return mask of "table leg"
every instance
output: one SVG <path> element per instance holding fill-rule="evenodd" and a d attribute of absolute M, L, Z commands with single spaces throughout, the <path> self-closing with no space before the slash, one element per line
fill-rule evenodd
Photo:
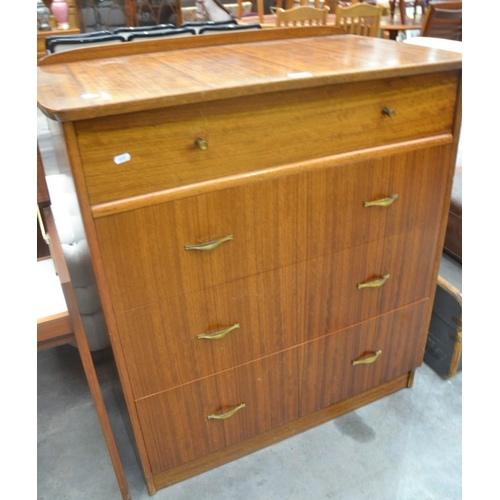
<path fill-rule="evenodd" d="M 399 2 L 399 7 L 401 19 L 401 24 L 406 24 L 406 7 L 405 0 L 398 0 Z"/>
<path fill-rule="evenodd" d="M 389 39 L 392 40 L 396 40 L 399 31 L 397 30 L 389 30 Z"/>

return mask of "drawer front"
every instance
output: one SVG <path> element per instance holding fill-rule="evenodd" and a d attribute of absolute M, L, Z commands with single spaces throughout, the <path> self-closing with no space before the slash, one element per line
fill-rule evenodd
<path fill-rule="evenodd" d="M 417 230 L 407 234 L 399 235 L 327 256 L 174 298 L 164 302 L 130 310 L 117 316 L 120 337 L 135 398 L 140 398 L 175 387 L 302 343 L 394 309 L 417 301 L 429 295 L 436 244 L 436 232 Z M 357 288 L 361 284 L 386 275 L 390 277 L 379 287 Z"/>
<path fill-rule="evenodd" d="M 440 221 L 447 172 L 442 166 L 450 154 L 450 145 L 387 156 L 251 184 L 169 202 L 96 219 L 96 226 L 115 312 L 120 312 L 191 292 L 318 257 L 423 226 L 437 227 Z M 218 240 L 228 236 L 233 237 L 211 250 L 186 250 L 184 246 Z M 391 195 L 399 196 L 390 206 L 364 206 L 365 202 L 382 199 Z"/>
<path fill-rule="evenodd" d="M 76 128 L 90 201 L 92 205 L 197 183 L 226 176 L 267 169 L 281 165 L 329 156 L 350 151 L 451 132 L 459 75 L 447 72 L 386 80 L 363 82 L 300 90 L 190 105 L 126 115 L 118 120 L 114 117 L 77 122 Z M 204 150 L 196 145 L 196 139 L 203 139 L 209 147 Z M 382 114 L 384 106 L 396 112 L 392 117 Z"/>
<path fill-rule="evenodd" d="M 160 394 L 136 401 L 136 404 L 153 475 L 160 472 L 232 445 L 360 393 L 408 372 L 421 364 L 426 335 L 427 300 L 410 307 L 280 353 Z M 225 414 L 242 404 L 246 405 L 226 419 L 213 419 L 208 416 Z M 377 351 L 381 351 L 373 363 L 352 365 L 353 361 L 368 357 L 372 359 Z"/>

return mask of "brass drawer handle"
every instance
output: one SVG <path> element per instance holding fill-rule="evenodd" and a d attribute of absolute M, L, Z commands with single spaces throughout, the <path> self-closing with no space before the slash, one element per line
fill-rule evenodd
<path fill-rule="evenodd" d="M 358 290 L 359 289 L 368 288 L 374 288 L 383 286 L 390 276 L 390 274 L 387 274 L 379 278 L 363 283 L 357 285 Z"/>
<path fill-rule="evenodd" d="M 210 340 L 220 339 L 227 335 L 230 332 L 240 327 L 240 323 L 237 323 L 223 330 L 216 332 L 212 333 L 208 333 L 198 334 L 197 337 L 199 339 L 212 339 Z"/>
<path fill-rule="evenodd" d="M 205 140 L 201 138 L 196 138 L 195 140 L 195 144 L 200 150 L 204 151 L 208 149 L 208 142 Z"/>
<path fill-rule="evenodd" d="M 353 366 L 361 364 L 370 364 L 376 361 L 376 360 L 380 355 L 382 352 L 381 350 L 377 350 L 373 355 L 371 355 L 352 361 Z"/>
<path fill-rule="evenodd" d="M 364 207 L 378 206 L 382 207 L 386 207 L 391 205 L 394 201 L 398 199 L 399 195 L 397 194 L 393 194 L 388 197 L 372 201 L 366 202 L 364 202 Z"/>
<path fill-rule="evenodd" d="M 246 406 L 244 402 L 233 409 L 225 413 L 219 415 L 215 414 L 208 415 L 207 418 L 210 419 L 222 420 L 227 419 L 231 417 L 238 411 Z"/>
<path fill-rule="evenodd" d="M 396 113 L 394 109 L 389 108 L 386 106 L 385 105 L 382 109 L 382 114 L 391 118 L 395 116 Z"/>
<path fill-rule="evenodd" d="M 228 241 L 233 240 L 233 235 L 228 235 L 224 237 L 217 240 L 215 240 L 207 242 L 200 244 L 195 244 L 187 245 L 185 246 L 185 250 L 200 250 L 205 251 L 214 249 L 218 246 L 224 242 Z"/>

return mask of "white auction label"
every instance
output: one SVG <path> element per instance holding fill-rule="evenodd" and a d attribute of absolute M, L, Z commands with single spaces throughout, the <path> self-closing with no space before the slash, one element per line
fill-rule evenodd
<path fill-rule="evenodd" d="M 114 157 L 114 163 L 118 165 L 131 160 L 131 155 L 128 153 L 124 153 Z"/>

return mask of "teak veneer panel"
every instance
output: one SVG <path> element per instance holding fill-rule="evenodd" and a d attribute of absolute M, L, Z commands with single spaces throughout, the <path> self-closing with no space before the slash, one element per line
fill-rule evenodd
<path fill-rule="evenodd" d="M 279 92 L 242 99 L 224 100 L 127 115 L 118 121 L 114 117 L 78 122 L 77 129 L 85 175 L 91 205 L 98 204 L 192 184 L 208 180 L 351 151 L 451 132 L 458 78 L 456 74 L 440 73 L 434 74 L 291 91 L 285 97 Z M 208 149 L 203 151 L 194 145 L 197 137 L 208 141 Z M 396 111 L 392 118 L 382 114 L 384 105 Z M 117 165 L 114 159 L 128 153 L 131 159 Z"/>
<path fill-rule="evenodd" d="M 138 399 L 201 378 L 302 343 L 349 326 L 354 318 L 363 321 L 427 297 L 432 277 L 432 265 L 436 249 L 436 227 L 431 227 L 397 235 L 319 258 L 171 299 L 161 303 L 130 310 L 116 316 L 135 398 Z M 236 324 L 241 325 L 221 339 L 198 339 L 197 334 L 217 332 Z M 356 285 L 387 274 L 391 276 L 382 287 L 358 289 Z"/>
<path fill-rule="evenodd" d="M 151 476 L 148 485 L 150 494 L 154 494 L 158 489 L 166 487 L 191 477 L 196 474 L 204 472 L 283 440 L 316 426 L 331 420 L 391 394 L 404 388 L 408 388 L 412 386 L 415 371 L 412 371 L 359 394 L 353 397 L 339 402 L 313 413 L 248 439 L 244 441 L 191 461 L 179 466 L 161 472 Z"/>
<path fill-rule="evenodd" d="M 275 180 L 250 184 L 96 219 L 96 224 L 109 287 L 116 313 L 179 295 L 313 258 L 436 222 L 436 214 L 442 211 L 447 171 L 438 167 L 450 156 L 450 144 L 381 157 L 279 178 Z M 231 234 L 235 238 L 208 252 L 185 251 L 184 245 L 214 240 Z M 397 194 L 398 198 L 391 206 L 365 208 L 362 203 Z"/>
<path fill-rule="evenodd" d="M 348 398 L 395 378 L 419 366 L 424 348 L 422 330 L 425 326 L 424 313 L 428 303 L 424 301 L 413 306 L 325 337 L 190 384 L 143 399 L 136 402 L 141 421 L 151 467 L 154 474 L 235 444 Z M 208 420 L 207 415 L 227 412 L 241 403 L 247 405 L 227 420 Z M 352 361 L 378 351 L 383 351 L 373 364 L 352 366 Z"/>

